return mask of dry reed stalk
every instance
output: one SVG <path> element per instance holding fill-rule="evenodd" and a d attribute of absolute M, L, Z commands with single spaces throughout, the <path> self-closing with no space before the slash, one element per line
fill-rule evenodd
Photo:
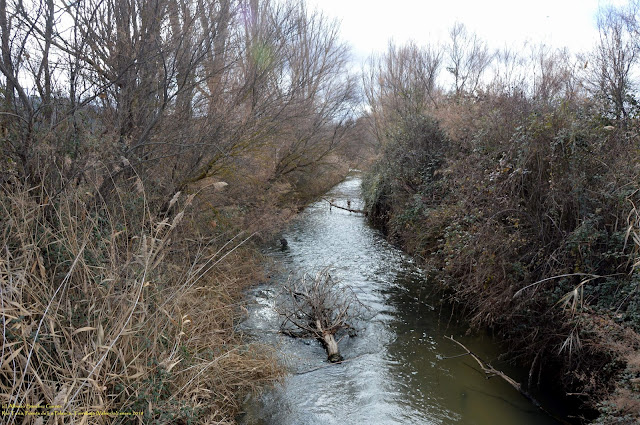
<path fill-rule="evenodd" d="M 239 407 L 236 400 L 239 393 L 255 390 L 278 375 L 277 366 L 264 350 L 248 346 L 232 331 L 238 312 L 236 300 L 247 279 L 227 272 L 242 264 L 242 257 L 237 255 L 252 236 L 238 234 L 222 244 L 215 238 L 195 247 L 178 231 L 192 197 L 181 204 L 177 193 L 169 202 L 177 211 L 170 217 L 156 220 L 149 210 L 144 192 L 131 192 L 143 200 L 132 209 L 130 195 L 123 192 L 118 205 L 102 205 L 90 209 L 76 193 L 63 193 L 55 204 L 41 201 L 46 196 L 34 196 L 33 191 L 12 189 L 0 192 L 1 227 L 0 240 L 0 308 L 3 346 L 0 352 L 0 403 L 19 405 L 59 405 L 58 411 L 67 413 L 144 411 L 144 422 L 167 423 L 188 419 L 224 423 Z M 56 423 L 132 423 L 138 420 L 136 416 L 76 416 L 55 416 Z M 3 417 L 4 423 L 43 423 L 45 416 L 19 416 L 20 409 L 9 409 L 9 415 Z M 180 246 L 193 255 L 179 255 Z"/>

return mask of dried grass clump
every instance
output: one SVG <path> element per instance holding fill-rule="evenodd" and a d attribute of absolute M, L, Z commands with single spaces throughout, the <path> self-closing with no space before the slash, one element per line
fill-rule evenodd
<path fill-rule="evenodd" d="M 92 205 L 76 192 L 61 192 L 53 201 L 42 187 L 27 188 L 17 185 L 0 191 L 0 302 L 2 341 L 0 356 L 0 402 L 4 405 L 41 406 L 40 412 L 51 412 L 47 405 L 63 406 L 56 409 L 67 414 L 55 417 L 56 423 L 139 423 L 181 423 L 188 422 L 224 423 L 238 411 L 238 394 L 256 389 L 278 377 L 279 370 L 268 350 L 243 343 L 232 329 L 240 311 L 236 301 L 241 290 L 253 276 L 234 272 L 235 265 L 244 263 L 238 255 L 250 235 L 208 239 L 191 237 L 185 214 L 194 198 L 176 194 L 170 202 L 169 215 L 155 218 L 147 207 L 144 189 L 118 192 L 119 203 L 113 207 L 102 203 Z M 19 416 L 21 409 L 14 408 L 2 423 L 51 423 L 49 417 Z M 135 412 L 143 412 L 143 417 L 110 415 L 98 416 L 70 416 L 84 412 Z"/>

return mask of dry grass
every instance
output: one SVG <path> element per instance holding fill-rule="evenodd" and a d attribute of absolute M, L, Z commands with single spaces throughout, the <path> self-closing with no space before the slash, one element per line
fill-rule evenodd
<path fill-rule="evenodd" d="M 191 235 L 186 215 L 194 196 L 174 195 L 167 217 L 154 217 L 147 206 L 144 188 L 138 178 L 130 191 L 120 191 L 118 206 L 90 205 L 77 192 L 61 194 L 52 202 L 44 189 L 15 187 L 1 191 L 0 271 L 2 346 L 0 353 L 0 401 L 3 405 L 38 406 L 27 410 L 44 413 L 54 411 L 46 405 L 62 406 L 54 409 L 69 416 L 21 416 L 22 408 L 9 409 L 2 423 L 140 423 L 181 423 L 191 419 L 199 423 L 226 423 L 238 409 L 238 394 L 256 389 L 278 377 L 278 368 L 267 350 L 243 343 L 232 329 L 241 311 L 237 301 L 240 292 L 254 276 L 242 267 L 255 269 L 255 264 L 245 262 L 249 234 L 219 235 L 208 239 Z M 102 411 L 126 413 L 141 410 L 143 417 L 109 415 L 92 417 L 70 415 Z"/>

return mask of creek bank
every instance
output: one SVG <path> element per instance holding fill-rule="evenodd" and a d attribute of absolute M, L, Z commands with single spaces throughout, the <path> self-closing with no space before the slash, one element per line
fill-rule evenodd
<path fill-rule="evenodd" d="M 580 244 L 570 255 L 578 255 L 583 263 L 609 261 L 609 274 L 581 273 L 579 269 L 557 277 L 548 275 L 549 270 L 533 267 L 550 248 L 542 245 L 524 225 L 517 210 L 496 211 L 496 206 L 472 204 L 474 197 L 463 200 L 453 193 L 457 177 L 441 176 L 434 172 L 423 182 L 411 188 L 399 177 L 395 177 L 377 163 L 365 178 L 364 191 L 369 222 L 384 232 L 388 240 L 415 258 L 450 301 L 468 317 L 474 329 L 490 329 L 509 347 L 505 357 L 529 369 L 528 378 L 524 384 L 528 391 L 547 388 L 561 389 L 566 403 L 577 406 L 574 419 L 579 423 L 637 423 L 640 401 L 635 383 L 640 376 L 639 358 L 640 340 L 631 320 L 619 320 L 627 316 L 615 308 L 623 297 L 613 297 L 617 290 L 624 293 L 628 301 L 637 298 L 633 289 L 635 276 L 615 272 L 616 267 L 624 267 L 630 256 L 624 252 L 619 233 L 609 234 L 609 253 L 590 252 L 581 252 Z M 562 258 L 571 248 L 571 238 L 577 236 L 569 234 L 552 248 L 550 254 Z M 608 296 L 611 301 L 605 310 L 600 300 Z"/>
<path fill-rule="evenodd" d="M 239 329 L 258 342 L 277 347 L 280 357 L 290 372 L 281 384 L 251 399 L 245 406 L 246 415 L 239 419 L 242 424 L 286 425 L 308 423 L 347 424 L 431 424 L 452 425 L 462 423 L 489 425 L 497 423 L 528 425 L 558 424 L 533 405 L 512 387 L 497 379 L 486 380 L 470 357 L 447 358 L 460 353 L 459 347 L 445 338 L 451 334 L 496 367 L 519 379 L 527 374 L 497 360 L 500 350 L 490 335 L 481 333 L 465 335 L 469 325 L 457 322 L 449 309 L 433 307 L 428 297 L 431 286 L 413 260 L 388 243 L 380 232 L 368 226 L 363 216 L 340 209 L 330 209 L 324 200 L 312 204 L 291 221 L 282 235 L 288 242 L 286 250 L 275 240 L 266 254 L 281 271 L 247 293 L 248 316 Z M 325 268 L 330 263 L 335 280 L 350 286 L 370 312 L 366 319 L 353 324 L 357 331 L 357 337 L 344 331 L 337 340 L 345 360 L 338 364 L 328 363 L 323 345 L 312 339 L 291 338 L 279 332 L 281 317 L 275 308 L 283 284 L 291 271 L 308 272 Z M 351 200 L 351 209 L 362 209 L 358 178 L 351 176 L 326 195 L 340 206 Z"/>

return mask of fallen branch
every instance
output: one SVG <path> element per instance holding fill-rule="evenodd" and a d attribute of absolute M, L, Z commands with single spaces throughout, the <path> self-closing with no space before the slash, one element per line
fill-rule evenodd
<path fill-rule="evenodd" d="M 470 355 L 478 363 L 480 367 L 486 375 L 487 379 L 493 376 L 498 376 L 502 378 L 513 387 L 518 391 L 537 405 L 538 404 L 527 392 L 522 389 L 521 385 L 511 378 L 502 372 L 494 368 L 489 364 L 485 362 L 472 352 L 465 346 L 461 343 L 457 341 L 451 336 L 446 338 L 454 342 L 466 351 L 465 355 Z"/>
<path fill-rule="evenodd" d="M 486 380 L 494 376 L 498 376 L 510 385 L 537 407 L 551 417 L 563 424 L 569 425 L 569 422 L 557 417 L 545 409 L 533 396 L 523 389 L 521 385 L 513 379 L 504 373 L 496 369 L 471 351 L 464 345 L 453 338 L 453 336 L 445 337 L 454 342 L 466 351 L 466 352 L 460 355 L 453 356 L 447 358 L 453 358 L 468 355 L 472 357 L 478 364 L 485 374 Z"/>
<path fill-rule="evenodd" d="M 348 211 L 353 213 L 357 213 L 362 214 L 366 216 L 367 214 L 367 212 L 363 210 L 361 210 L 353 209 L 341 206 L 338 205 L 334 203 L 327 199 L 323 198 L 325 201 L 329 203 L 330 207 L 334 207 L 340 209 Z"/>
<path fill-rule="evenodd" d="M 327 353 L 328 360 L 334 363 L 342 361 L 335 335 L 339 330 L 353 330 L 351 322 L 362 317 L 366 309 L 349 286 L 339 284 L 329 273 L 329 269 L 325 268 L 312 277 L 305 274 L 300 278 L 290 277 L 287 283 L 283 284 L 282 291 L 274 308 L 283 319 L 281 326 L 281 332 L 286 335 L 298 338 L 311 337 L 321 341 Z"/>

